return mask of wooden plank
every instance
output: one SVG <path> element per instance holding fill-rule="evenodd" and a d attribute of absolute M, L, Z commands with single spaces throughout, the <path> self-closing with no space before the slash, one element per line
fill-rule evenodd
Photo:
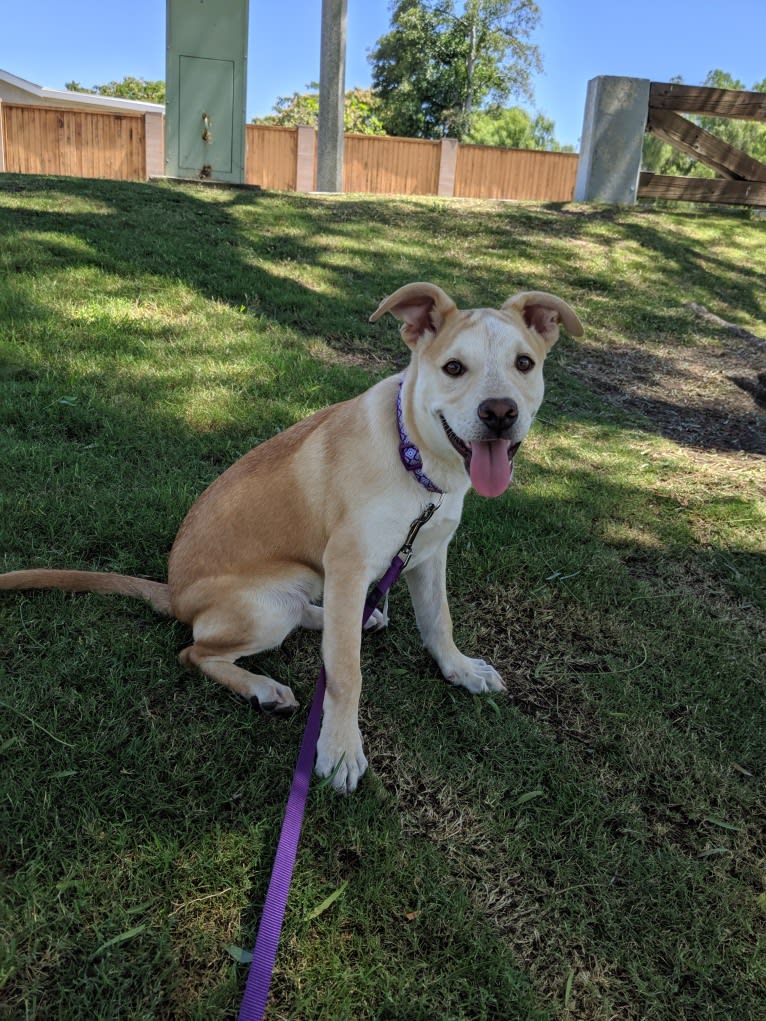
<path fill-rule="evenodd" d="M 42 109 L 35 109 L 29 118 L 31 129 L 28 138 L 39 147 L 28 154 L 38 164 L 38 168 L 35 172 L 46 174 L 58 174 L 59 144 L 59 120 L 54 120 L 50 112 Z M 24 123 L 25 118 L 21 117 L 22 126 L 27 127 Z"/>
<path fill-rule="evenodd" d="M 705 114 L 735 119 L 758 120 L 766 120 L 766 94 L 762 93 L 722 89 L 700 86 L 691 86 L 673 83 L 661 83 L 651 82 L 650 87 L 649 108 L 670 110 L 682 113 Z"/>
<path fill-rule="evenodd" d="M 766 183 L 756 182 L 680 177 L 654 174 L 642 172 L 639 177 L 638 197 L 716 203 L 766 206 Z"/>
<path fill-rule="evenodd" d="M 63 130 L 59 133 L 59 165 L 53 173 L 79 177 L 95 177 L 99 175 L 100 142 L 100 121 L 91 119 L 87 114 L 66 113 L 61 115 Z"/>
<path fill-rule="evenodd" d="M 766 165 L 728 144 L 687 119 L 667 110 L 650 110 L 647 122 L 647 130 L 662 140 L 690 155 L 711 168 L 718 174 L 724 177 L 736 180 L 766 181 Z"/>
<path fill-rule="evenodd" d="M 3 111 L 3 103 L 0 98 L 0 173 L 4 173 L 6 168 L 5 165 L 5 119 Z"/>

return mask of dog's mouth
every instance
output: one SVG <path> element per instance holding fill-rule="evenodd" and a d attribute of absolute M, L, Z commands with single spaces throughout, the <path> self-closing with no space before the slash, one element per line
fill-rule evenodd
<path fill-rule="evenodd" d="M 463 459 L 466 470 L 477 493 L 485 497 L 495 497 L 501 495 L 509 487 L 513 474 L 513 459 L 520 446 L 520 442 L 514 443 L 506 439 L 477 440 L 468 442 L 460 438 L 449 425 L 442 414 L 440 416 L 441 424 L 450 443 Z"/>

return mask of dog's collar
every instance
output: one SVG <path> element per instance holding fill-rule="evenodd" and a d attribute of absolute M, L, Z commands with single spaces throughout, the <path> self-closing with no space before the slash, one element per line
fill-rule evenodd
<path fill-rule="evenodd" d="M 399 448 L 400 459 L 406 470 L 413 473 L 418 482 L 430 492 L 442 495 L 443 491 L 430 480 L 423 470 L 423 464 L 420 452 L 416 445 L 411 441 L 406 432 L 403 419 L 402 402 L 402 394 L 403 378 L 398 388 L 396 408 L 398 429 L 400 441 Z"/>

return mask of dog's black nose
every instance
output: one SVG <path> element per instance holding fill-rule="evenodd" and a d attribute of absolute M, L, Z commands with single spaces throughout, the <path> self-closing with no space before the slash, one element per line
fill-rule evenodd
<path fill-rule="evenodd" d="M 510 398 L 500 398 L 496 399 L 487 399 L 480 404 L 478 410 L 478 416 L 485 426 L 499 437 L 512 427 L 518 415 L 518 407 L 515 401 Z"/>

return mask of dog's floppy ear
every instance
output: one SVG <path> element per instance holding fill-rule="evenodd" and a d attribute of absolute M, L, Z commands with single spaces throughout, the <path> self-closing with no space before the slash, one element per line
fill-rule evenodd
<path fill-rule="evenodd" d="M 582 336 L 584 331 L 579 319 L 571 307 L 563 300 L 547 292 L 530 291 L 517 294 L 506 301 L 502 306 L 503 310 L 514 310 L 521 315 L 528 327 L 536 331 L 543 339 L 547 347 L 552 347 L 559 338 L 559 323 L 563 324 L 569 334 L 574 337 Z"/>
<path fill-rule="evenodd" d="M 370 317 L 370 322 L 376 322 L 384 313 L 389 312 L 402 322 L 400 331 L 405 343 L 414 348 L 426 333 L 433 335 L 438 332 L 446 316 L 456 309 L 454 301 L 440 288 L 434 284 L 423 282 L 406 284 L 384 300 Z"/>

